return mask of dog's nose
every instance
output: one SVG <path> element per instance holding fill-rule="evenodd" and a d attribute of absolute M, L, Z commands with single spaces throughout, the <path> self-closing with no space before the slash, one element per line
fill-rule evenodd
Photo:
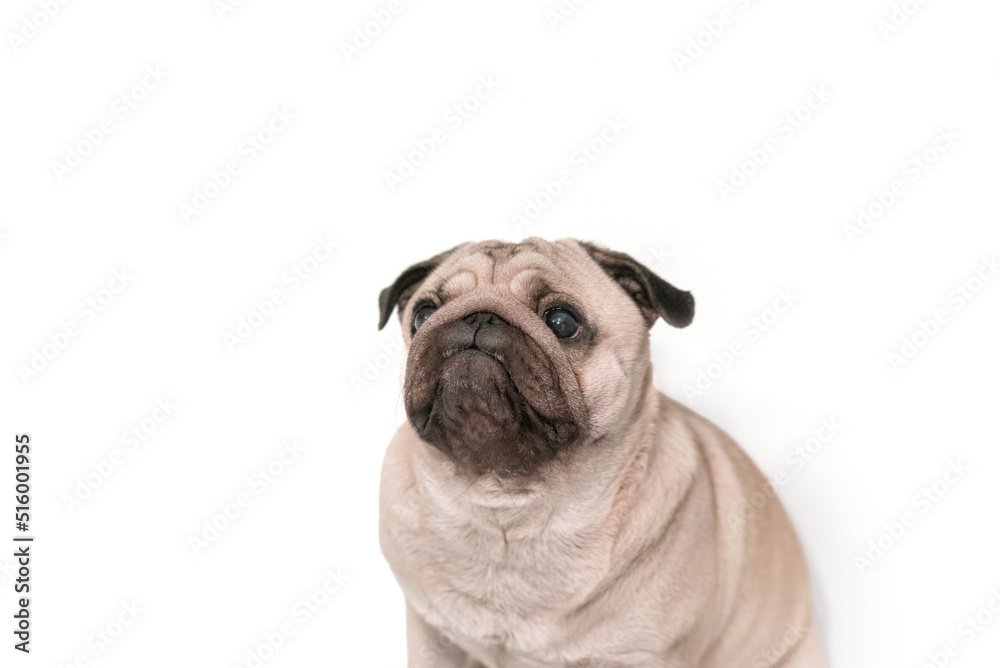
<path fill-rule="evenodd" d="M 497 315 L 490 312 L 476 312 L 465 317 L 464 320 L 475 329 L 478 330 L 490 325 L 492 325 L 504 321 Z"/>

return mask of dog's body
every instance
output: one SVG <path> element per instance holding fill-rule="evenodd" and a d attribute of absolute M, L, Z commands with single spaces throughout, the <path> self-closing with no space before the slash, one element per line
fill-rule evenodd
<path fill-rule="evenodd" d="M 402 425 L 386 452 L 381 489 L 381 544 L 407 599 L 407 628 L 411 668 L 572 666 L 579 667 L 821 668 L 826 665 L 813 622 L 805 561 L 791 525 L 763 475 L 735 443 L 712 424 L 656 391 L 651 380 L 647 330 L 659 315 L 681 327 L 693 316 L 693 300 L 626 256 L 568 239 L 552 243 L 531 239 L 519 244 L 468 244 L 410 269 L 382 297 L 382 322 L 398 304 L 409 348 L 404 391 L 410 423 Z"/>

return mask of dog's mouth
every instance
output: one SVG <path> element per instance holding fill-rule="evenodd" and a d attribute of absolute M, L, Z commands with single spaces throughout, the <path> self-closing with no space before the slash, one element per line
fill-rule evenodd
<path fill-rule="evenodd" d="M 580 429 L 561 397 L 558 381 L 551 376 L 553 365 L 523 332 L 504 323 L 506 329 L 483 337 L 489 344 L 480 346 L 476 332 L 463 338 L 460 323 L 445 324 L 407 366 L 405 396 L 408 418 L 421 439 L 442 451 L 460 467 L 474 473 L 495 472 L 506 477 L 530 474 L 578 439 Z"/>
<path fill-rule="evenodd" d="M 516 392 L 516 387 L 503 364 L 502 356 L 489 353 L 473 347 L 444 353 L 439 377 L 429 401 L 422 407 L 409 412 L 410 421 L 421 436 L 427 433 L 435 419 L 440 420 L 443 407 L 448 401 L 459 397 L 467 393 L 481 393 L 488 383 L 504 379 Z M 449 369 L 453 364 L 455 369 Z"/>

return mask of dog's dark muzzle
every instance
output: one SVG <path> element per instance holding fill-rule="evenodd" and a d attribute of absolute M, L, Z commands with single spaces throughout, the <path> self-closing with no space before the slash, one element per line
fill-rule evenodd
<path fill-rule="evenodd" d="M 422 439 L 442 451 L 460 466 L 475 473 L 494 472 L 509 476 L 530 474 L 577 439 L 580 429 L 561 390 L 557 368 L 537 343 L 520 329 L 494 313 L 479 311 L 419 332 L 415 338 L 407 368 L 404 391 L 408 418 Z"/>

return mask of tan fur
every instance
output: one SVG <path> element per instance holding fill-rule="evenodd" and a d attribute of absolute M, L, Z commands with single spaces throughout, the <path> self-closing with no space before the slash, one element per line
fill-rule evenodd
<path fill-rule="evenodd" d="M 421 441 L 408 423 L 402 425 L 388 447 L 381 477 L 381 548 L 406 596 L 409 664 L 412 668 L 573 666 L 578 667 L 823 668 L 826 664 L 813 621 L 805 560 L 790 522 L 775 496 L 746 521 L 735 520 L 752 494 L 768 490 L 767 481 L 742 450 L 716 426 L 658 392 L 652 385 L 648 327 L 635 303 L 574 240 L 528 240 L 513 254 L 496 242 L 462 246 L 430 274 L 401 315 L 407 346 L 412 305 L 425 289 L 443 289 L 448 295 L 445 307 L 468 312 L 490 308 L 524 331 L 569 368 L 561 369 L 576 386 L 588 414 L 588 437 L 529 478 L 465 475 L 443 453 Z M 542 321 L 525 305 L 527 285 L 538 276 L 584 305 L 600 336 L 594 349 L 567 362 Z"/>

